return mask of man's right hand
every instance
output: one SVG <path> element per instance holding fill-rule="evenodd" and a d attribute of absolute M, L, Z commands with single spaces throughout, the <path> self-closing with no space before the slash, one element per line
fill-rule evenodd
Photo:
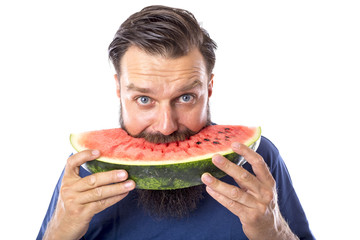
<path fill-rule="evenodd" d="M 85 234 L 89 226 L 90 221 L 95 214 L 109 207 L 123 199 L 129 192 L 135 188 L 135 182 L 131 180 L 127 180 L 129 174 L 124 170 L 117 170 L 93 174 L 83 178 L 79 177 L 79 169 L 82 164 L 88 161 L 98 158 L 100 154 L 98 150 L 86 150 L 71 156 L 68 160 L 65 169 L 60 191 L 59 197 L 55 211 L 50 222 L 49 222 L 43 239 L 79 239 Z"/>

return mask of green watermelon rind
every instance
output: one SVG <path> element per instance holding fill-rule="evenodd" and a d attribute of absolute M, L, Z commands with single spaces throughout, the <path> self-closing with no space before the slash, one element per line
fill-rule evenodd
<path fill-rule="evenodd" d="M 123 169 L 127 171 L 130 179 L 134 180 L 138 189 L 161 190 L 170 190 L 174 189 L 185 188 L 202 184 L 201 177 L 202 173 L 208 172 L 217 178 L 224 177 L 226 174 L 215 166 L 212 162 L 212 158 L 207 158 L 207 159 L 190 162 L 174 164 L 156 165 L 128 165 L 109 163 L 97 160 L 94 160 L 87 162 L 83 165 L 85 169 L 92 173 L 104 172 L 119 169 Z M 239 156 L 239 155 L 233 152 L 224 156 L 236 164 Z"/>
<path fill-rule="evenodd" d="M 138 189 L 159 190 L 170 190 L 174 189 L 185 188 L 202 184 L 201 177 L 203 173 L 208 172 L 218 179 L 227 175 L 212 163 L 212 156 L 215 154 L 220 154 L 236 164 L 239 164 L 239 155 L 230 149 L 220 152 L 215 152 L 200 156 L 189 158 L 183 161 L 163 161 L 154 163 L 135 161 L 137 162 L 121 162 L 116 159 L 104 158 L 101 157 L 98 159 L 86 162 L 82 166 L 91 173 L 105 172 L 113 170 L 122 169 L 127 171 L 130 179 L 134 180 Z M 258 146 L 261 139 L 261 128 L 258 126 L 256 133 L 244 143 L 255 151 Z M 70 139 L 71 143 L 75 150 L 79 152 L 86 149 L 76 145 L 76 135 L 71 134 Z M 240 164 L 241 166 L 244 162 L 242 160 Z"/>

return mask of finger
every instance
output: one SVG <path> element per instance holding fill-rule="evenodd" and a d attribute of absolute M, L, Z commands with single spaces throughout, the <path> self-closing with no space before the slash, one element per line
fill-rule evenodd
<path fill-rule="evenodd" d="M 250 208 L 256 208 L 257 206 L 257 201 L 254 196 L 253 196 L 237 187 L 236 186 L 225 183 L 217 179 L 210 174 L 208 173 L 204 173 L 201 178 L 204 183 L 210 188 L 214 191 L 226 197 L 227 198 L 235 201 Z"/>
<path fill-rule="evenodd" d="M 94 202 L 90 203 L 87 207 L 92 210 L 93 214 L 94 214 L 98 213 L 115 204 L 120 201 L 128 195 L 128 192 L 120 195 L 118 195 Z"/>
<path fill-rule="evenodd" d="M 68 176 L 77 177 L 79 176 L 79 167 L 84 163 L 95 159 L 100 156 L 100 152 L 97 150 L 84 150 L 69 157 L 65 168 L 64 176 Z"/>
<path fill-rule="evenodd" d="M 135 182 L 132 180 L 127 180 L 127 181 L 115 184 L 108 185 L 94 188 L 85 192 L 80 193 L 77 198 L 78 203 L 82 204 L 86 204 L 94 202 L 103 201 L 109 198 L 119 195 L 127 194 L 127 193 L 135 188 Z"/>
<path fill-rule="evenodd" d="M 248 207 L 240 203 L 221 194 L 212 189 L 212 188 L 208 186 L 207 185 L 206 190 L 211 197 L 212 197 L 222 205 L 230 211 L 237 216 L 240 216 L 241 213 L 246 211 L 248 208 Z"/>
<path fill-rule="evenodd" d="M 217 154 L 213 156 L 212 161 L 216 167 L 223 171 L 233 178 L 242 188 L 245 188 L 249 190 L 255 194 L 260 192 L 261 184 L 257 178 L 253 175 L 243 168 L 235 164 L 224 157 L 218 154 Z"/>
<path fill-rule="evenodd" d="M 74 183 L 74 189 L 75 189 L 80 192 L 89 190 L 97 187 L 120 182 L 125 181 L 128 177 L 128 173 L 124 170 L 112 170 L 114 171 L 102 172 L 96 173 L 79 179 L 78 181 Z"/>
<path fill-rule="evenodd" d="M 232 145 L 233 150 L 237 153 L 245 158 L 251 165 L 254 172 L 259 181 L 268 185 L 274 185 L 275 182 L 273 178 L 267 165 L 262 157 L 258 154 L 246 146 L 246 145 L 234 142 Z"/>

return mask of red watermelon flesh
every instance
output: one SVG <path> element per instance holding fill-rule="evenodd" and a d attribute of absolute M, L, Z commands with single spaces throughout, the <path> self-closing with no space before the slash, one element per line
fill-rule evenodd
<path fill-rule="evenodd" d="M 229 125 L 212 125 L 205 128 L 195 135 L 184 141 L 165 144 L 156 144 L 148 142 L 142 138 L 134 138 L 128 135 L 124 130 L 120 128 L 92 131 L 71 135 L 71 141 L 75 149 L 79 151 L 87 149 L 97 149 L 101 151 L 101 156 L 98 160 L 116 164 L 139 165 L 160 165 L 193 161 L 206 158 L 210 158 L 216 153 L 224 155 L 232 151 L 230 146 L 234 142 L 240 142 L 249 145 L 256 141 L 260 136 L 260 127 L 252 127 Z"/>
<path fill-rule="evenodd" d="M 259 127 L 213 125 L 203 129 L 197 134 L 184 141 L 165 144 L 154 144 L 146 141 L 140 138 L 134 138 L 130 136 L 121 128 L 87 132 L 76 134 L 71 134 L 70 140 L 73 146 L 78 152 L 87 149 L 96 149 L 100 150 L 101 154 L 100 158 L 84 163 L 83 167 L 92 173 L 123 169 L 128 172 L 129 178 L 136 182 L 136 187 L 141 189 L 162 190 L 167 190 L 184 188 L 201 184 L 201 176 L 204 172 L 208 172 L 215 177 L 220 178 L 226 175 L 212 163 L 212 156 L 217 153 L 222 155 L 231 161 L 237 164 L 242 165 L 245 161 L 239 159 L 238 155 L 232 151 L 231 146 L 232 142 L 241 142 L 255 150 L 260 140 L 261 130 Z"/>

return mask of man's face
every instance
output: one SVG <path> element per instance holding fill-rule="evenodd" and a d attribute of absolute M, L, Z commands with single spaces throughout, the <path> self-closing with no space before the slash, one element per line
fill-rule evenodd
<path fill-rule="evenodd" d="M 205 63 L 201 54 L 198 49 L 194 49 L 187 55 L 179 58 L 171 59 L 156 55 L 150 55 L 134 46 L 128 49 L 121 61 L 121 70 L 120 81 L 118 81 L 118 76 L 115 75 L 117 86 L 117 94 L 121 100 L 122 118 L 123 124 L 129 134 L 134 136 L 144 133 L 152 134 L 156 133 L 166 136 L 176 132 L 182 132 L 188 130 L 193 132 L 197 132 L 203 128 L 208 122 L 208 100 L 212 92 L 212 75 L 210 78 L 207 72 Z"/>

